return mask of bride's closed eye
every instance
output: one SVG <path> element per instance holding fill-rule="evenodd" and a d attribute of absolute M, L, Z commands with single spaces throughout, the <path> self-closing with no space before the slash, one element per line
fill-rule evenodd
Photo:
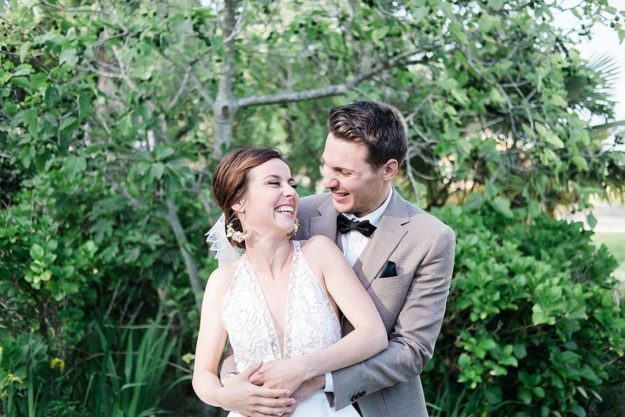
<path fill-rule="evenodd" d="M 272 181 L 267 183 L 270 185 L 274 186 L 278 186 L 281 184 L 277 181 Z M 297 189 L 299 186 L 299 184 L 295 183 L 289 183 L 289 187 L 290 185 L 293 189 Z"/>

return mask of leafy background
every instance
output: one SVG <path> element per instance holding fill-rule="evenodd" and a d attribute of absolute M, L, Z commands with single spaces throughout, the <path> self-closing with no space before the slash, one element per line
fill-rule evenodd
<path fill-rule="evenodd" d="M 451 224 L 458 236 L 455 277 L 437 353 L 422 377 L 432 416 L 616 416 L 623 412 L 625 328 L 622 299 L 613 272 L 618 262 L 579 225 L 553 219 L 557 209 L 583 210 L 591 206 L 590 197 L 622 198 L 625 181 L 625 154 L 617 148 L 624 136 L 608 92 L 616 71 L 609 58 L 592 62 L 582 59 L 576 48 L 576 36 L 587 37 L 595 25 L 608 25 L 624 39 L 623 13 L 604 0 L 587 0 L 572 8 L 581 25 L 567 34 L 553 25 L 554 15 L 570 6 L 566 2 L 475 0 L 352 1 L 233 1 L 7 0 L 0 2 L 0 301 L 0 411 L 7 416 L 81 416 L 218 415 L 220 411 L 201 405 L 189 385 L 200 302 L 205 281 L 214 267 L 202 235 L 219 214 L 209 194 L 213 166 L 228 148 L 247 144 L 277 146 L 291 160 L 304 194 L 318 192 L 318 159 L 325 137 L 325 118 L 331 106 L 363 98 L 390 102 L 404 114 L 409 128 L 409 156 L 396 185 L 403 195 Z"/>

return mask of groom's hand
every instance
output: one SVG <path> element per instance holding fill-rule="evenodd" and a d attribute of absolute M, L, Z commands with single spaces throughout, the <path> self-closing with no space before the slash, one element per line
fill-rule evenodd
<path fill-rule="evenodd" d="M 288 397 L 288 390 L 262 387 L 253 384 L 250 380 L 251 375 L 262 367 L 262 363 L 251 366 L 244 372 L 224 378 L 220 404 L 225 409 L 229 411 L 234 411 L 243 415 L 253 417 L 278 416 L 291 413 L 294 407 L 295 400 Z"/>
<path fill-rule="evenodd" d="M 325 384 L 325 376 L 321 375 L 310 379 L 303 382 L 299 387 L 290 397 L 296 401 L 292 407 L 294 410 L 295 407 L 312 396 L 317 391 L 324 388 Z M 291 417 L 291 412 L 283 415 L 282 417 Z"/>

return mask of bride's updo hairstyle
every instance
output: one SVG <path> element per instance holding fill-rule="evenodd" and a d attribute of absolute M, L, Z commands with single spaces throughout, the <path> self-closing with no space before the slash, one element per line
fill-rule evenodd
<path fill-rule="evenodd" d="M 287 163 L 282 156 L 280 152 L 272 148 L 254 147 L 247 147 L 233 150 L 227 153 L 218 164 L 213 177 L 212 186 L 212 191 L 213 197 L 223 212 L 225 217 L 225 224 L 227 225 L 232 222 L 234 230 L 243 232 L 241 224 L 232 207 L 235 204 L 242 200 L 247 190 L 250 170 L 272 159 L 279 159 Z M 237 242 L 228 237 L 229 242 L 233 245 L 240 248 L 245 248 L 245 242 Z"/>

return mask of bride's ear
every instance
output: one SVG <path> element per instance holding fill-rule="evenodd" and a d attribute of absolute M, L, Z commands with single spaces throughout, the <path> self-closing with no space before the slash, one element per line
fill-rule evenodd
<path fill-rule="evenodd" d="M 233 210 L 237 213 L 241 213 L 241 214 L 245 213 L 244 203 L 245 202 L 241 201 L 237 203 L 236 203 L 231 206 L 232 210 Z"/>

